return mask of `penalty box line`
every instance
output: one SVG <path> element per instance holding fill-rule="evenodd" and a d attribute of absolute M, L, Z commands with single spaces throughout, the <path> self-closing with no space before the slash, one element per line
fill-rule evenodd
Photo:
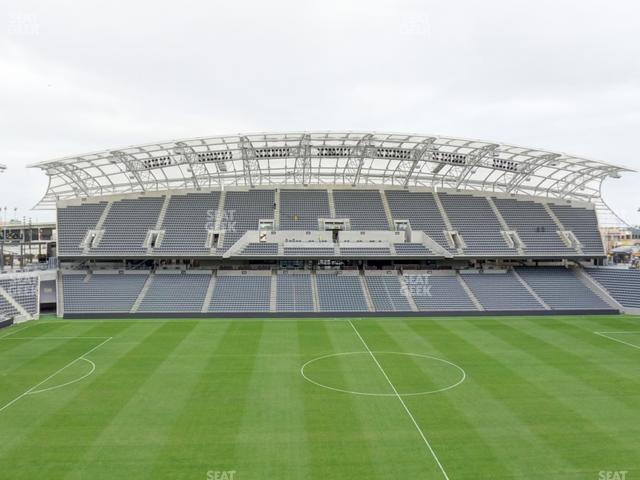
<path fill-rule="evenodd" d="M 640 345 L 637 345 L 611 336 L 609 335 L 622 334 L 640 334 L 640 331 L 628 331 L 606 332 L 600 332 L 596 331 L 595 334 L 607 339 L 612 340 L 617 342 L 631 347 L 636 349 L 640 349 Z"/>
<path fill-rule="evenodd" d="M 101 338 L 105 338 L 104 341 L 95 346 L 84 353 L 53 373 L 18 396 L 0 408 L 0 413 L 24 397 L 32 393 L 45 383 L 75 363 L 81 360 L 89 360 L 84 358 L 114 338 L 112 337 L 98 337 Z M 64 338 L 66 337 L 46 337 L 49 339 Z M 0 338 L 0 340 L 8 340 L 7 336 Z M 84 337 L 70 337 L 76 339 L 81 339 Z M 33 338 L 26 337 L 28 340 Z M 86 337 L 89 338 L 96 338 L 94 337 Z M 39 337 L 32 337 L 35 338 Z"/>
<path fill-rule="evenodd" d="M 450 480 L 442 464 L 438 458 L 428 439 L 419 425 L 403 399 L 374 354 L 369 347 L 350 319 L 349 323 L 367 351 L 383 375 L 407 414 L 417 430 L 431 455 L 436 462 L 445 480 Z"/>

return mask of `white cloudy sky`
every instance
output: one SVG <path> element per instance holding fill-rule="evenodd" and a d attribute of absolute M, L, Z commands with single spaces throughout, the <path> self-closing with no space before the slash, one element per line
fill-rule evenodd
<path fill-rule="evenodd" d="M 389 0 L 193 1 L 57 1 L 3 0 L 0 4 L 0 161 L 10 168 L 0 176 L 0 207 L 18 208 L 18 215 L 43 220 L 53 218 L 52 212 L 30 211 L 46 188 L 46 177 L 37 170 L 24 169 L 26 164 L 65 155 L 160 140 L 223 133 L 296 130 L 371 130 L 463 136 L 559 150 L 640 169 L 637 138 L 640 131 L 640 4 L 635 1 L 548 0 L 422 1 Z M 640 174 L 632 174 L 620 181 L 610 181 L 605 191 L 610 202 L 627 220 L 640 224 Z"/>

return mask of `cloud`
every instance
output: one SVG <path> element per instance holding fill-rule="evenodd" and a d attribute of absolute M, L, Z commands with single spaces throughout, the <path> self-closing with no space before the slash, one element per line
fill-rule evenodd
<path fill-rule="evenodd" d="M 0 161 L 10 167 L 0 178 L 0 205 L 18 206 L 20 217 L 37 215 L 29 211 L 47 187 L 44 174 L 23 168 L 25 164 L 66 155 L 166 139 L 238 132 L 326 129 L 374 130 L 464 136 L 562 151 L 640 169 L 634 140 L 640 127 L 640 4 L 630 1 L 579 0 L 526 2 L 522 0 L 503 0 L 442 2 L 413 0 L 241 1 L 130 2 L 8 1 L 0 9 Z M 640 223 L 637 174 L 606 183 L 605 194 L 613 207 L 634 223 Z"/>

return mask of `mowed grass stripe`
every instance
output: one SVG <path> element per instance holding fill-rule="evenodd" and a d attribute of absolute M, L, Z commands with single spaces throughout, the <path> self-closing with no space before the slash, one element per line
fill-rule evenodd
<path fill-rule="evenodd" d="M 222 325 L 215 326 L 193 321 L 193 327 L 173 350 L 168 352 L 158 367 L 146 380 L 118 413 L 95 441 L 70 474 L 69 478 L 82 477 L 94 479 L 127 478 L 143 478 L 148 475 L 166 443 L 170 440 L 171 431 L 189 395 L 208 359 L 208 353 L 212 347 L 212 338 L 220 338 L 220 334 L 226 327 Z M 102 465 L 111 465 L 107 470 Z"/>
<path fill-rule="evenodd" d="M 73 361 L 83 354 L 104 341 L 105 340 L 73 339 L 53 339 L 44 341 L 32 340 L 16 340 L 11 341 L 19 345 L 10 352 L 0 352 L 0 410 L 0 415 L 5 412 L 4 408 L 13 400 Z M 5 341 L 0 339 L 0 343 Z"/>
<path fill-rule="evenodd" d="M 427 352 L 451 360 L 464 367 L 467 376 L 463 384 L 451 391 L 446 392 L 446 400 L 464 420 L 460 423 L 452 422 L 454 426 L 469 423 L 473 429 L 455 428 L 448 440 L 442 443 L 452 478 L 525 478 L 527 474 L 536 470 L 539 458 L 544 458 L 548 468 L 558 468 L 566 466 L 565 461 L 556 456 L 554 451 L 541 442 L 523 421 L 504 406 L 500 398 L 484 388 L 483 379 L 484 362 L 463 343 L 439 324 L 420 325 L 408 322 L 399 322 L 394 325 L 384 325 L 386 332 L 407 350 Z M 419 416 L 424 413 L 427 422 L 435 409 L 431 405 L 444 401 L 438 395 L 423 399 L 419 397 L 406 399 Z M 432 421 L 448 435 L 447 418 L 437 416 Z"/>
<path fill-rule="evenodd" d="M 627 323 L 628 319 L 621 319 L 621 323 L 615 324 L 608 322 L 604 324 L 585 318 L 580 321 L 572 321 L 569 319 L 562 320 L 563 331 L 574 338 L 591 345 L 607 355 L 609 355 L 609 361 L 637 364 L 638 354 L 638 350 L 634 348 L 597 334 L 595 332 L 627 331 L 632 332 L 638 331 L 640 336 L 640 316 L 633 325 Z"/>
<path fill-rule="evenodd" d="M 377 392 L 384 392 L 388 397 L 357 396 L 355 400 L 358 407 L 357 413 L 365 429 L 376 439 L 370 444 L 377 475 L 381 478 L 444 478 L 440 466 L 429 450 L 422 436 L 422 430 L 414 424 L 410 412 L 406 411 L 402 403 L 395 394 L 394 388 L 369 352 L 365 343 L 351 323 L 335 324 L 330 331 L 345 338 L 340 346 L 345 351 L 360 351 L 363 355 L 341 357 L 344 374 L 353 389 L 357 387 Z M 362 369 L 352 369 L 356 359 L 364 364 Z"/>
<path fill-rule="evenodd" d="M 43 471 L 52 478 L 64 478 L 77 464 L 79 460 L 126 403 L 138 390 L 148 376 L 152 374 L 162 360 L 180 341 L 192 326 L 187 324 L 181 328 L 169 325 L 151 325 L 143 327 L 130 323 L 122 323 L 122 330 L 134 330 L 143 335 L 128 338 L 133 341 L 120 343 L 115 339 L 104 346 L 103 351 L 96 351 L 94 355 L 101 368 L 92 376 L 68 391 L 63 389 L 47 395 L 47 401 L 65 398 L 65 402 L 49 411 L 43 423 L 20 442 L 2 459 L 2 463 L 16 473 L 16 478 L 33 478 Z"/>
<path fill-rule="evenodd" d="M 300 376 L 304 407 L 304 426 L 307 434 L 310 460 L 311 478 L 382 478 L 382 473 L 378 469 L 378 465 L 374 458 L 374 449 L 371 443 L 384 441 L 379 434 L 370 432 L 366 424 L 374 419 L 362 419 L 361 412 L 366 405 L 364 397 L 335 392 L 309 383 Z M 352 333 L 344 327 L 349 325 L 342 322 L 300 322 L 296 325 L 301 352 L 306 353 L 297 370 L 307 361 L 323 355 L 345 351 L 353 351 L 355 339 Z M 348 385 L 347 365 L 332 369 L 336 384 Z M 338 334 L 335 328 L 337 324 L 342 326 Z"/>
<path fill-rule="evenodd" d="M 552 356 L 542 360 L 533 355 L 513 347 L 514 336 L 522 335 L 517 331 L 504 333 L 504 324 L 499 328 L 492 328 L 485 324 L 477 324 L 470 322 L 469 329 L 477 334 L 478 341 L 491 351 L 510 352 L 503 356 L 513 373 L 517 372 L 521 379 L 515 391 L 520 393 L 520 403 L 530 409 L 529 418 L 537 422 L 536 429 L 546 441 L 574 466 L 575 470 L 583 475 L 594 475 L 608 465 L 618 464 L 626 468 L 628 460 L 635 454 L 623 437 L 616 434 L 613 423 L 602 420 L 598 415 L 598 404 L 594 405 L 577 396 L 570 398 L 549 382 L 557 382 L 557 373 L 549 363 L 555 361 Z M 563 376 L 569 383 L 565 384 L 566 392 L 573 392 L 577 386 L 575 381 Z M 574 448 L 566 448 L 570 444 Z"/>
<path fill-rule="evenodd" d="M 558 359 L 552 363 L 553 367 L 561 371 L 572 379 L 582 382 L 583 388 L 586 386 L 596 392 L 586 392 L 578 387 L 573 394 L 580 396 L 591 393 L 595 396 L 603 395 L 609 397 L 607 400 L 612 402 L 611 406 L 620 414 L 624 414 L 625 410 L 640 411 L 640 355 L 633 361 L 619 361 L 593 347 L 589 341 L 594 336 L 586 333 L 579 338 L 566 334 L 564 326 L 556 329 L 549 327 L 541 328 L 530 322 L 525 322 L 518 331 L 521 334 L 510 337 L 515 341 L 527 346 L 527 352 L 540 358 L 547 359 L 548 353 Z M 512 325 L 505 325 L 505 330 L 513 330 Z M 562 381 L 563 391 L 567 383 Z"/>
<path fill-rule="evenodd" d="M 82 382 L 71 387 L 36 395 L 25 396 L 0 415 L 0 427 L 1 437 L 6 440 L 0 442 L 0 472 L 7 463 L 5 459 L 9 456 L 11 451 L 17 449 L 22 442 L 26 442 L 26 453 L 35 453 L 38 449 L 31 449 L 27 439 L 31 434 L 41 428 L 49 420 L 49 416 L 53 414 L 74 397 L 80 388 L 84 388 L 91 378 L 87 378 Z M 103 357 L 98 357 L 99 351 L 92 353 L 92 358 L 99 361 L 100 366 L 94 374 L 98 374 L 106 368 Z M 50 432 L 52 446 L 58 442 L 67 440 Z M 38 380 L 34 380 L 34 384 L 46 377 L 39 378 L 43 374 L 49 375 L 54 372 L 48 368 L 38 373 Z M 90 331 L 95 335 L 98 330 L 103 330 L 98 326 L 93 326 Z M 126 329 L 128 325 L 123 324 L 118 330 Z M 80 327 L 79 332 L 87 330 L 85 327 Z M 110 361 L 109 355 L 106 360 L 107 365 Z M 29 462 L 29 458 L 25 458 L 24 462 Z"/>
<path fill-rule="evenodd" d="M 636 413 L 640 405 L 637 385 L 637 381 L 630 381 L 614 372 L 602 368 L 595 362 L 591 362 L 592 355 L 579 356 L 564 348 L 558 347 L 548 340 L 541 339 L 523 329 L 505 324 L 498 330 L 493 330 L 492 334 L 513 347 L 521 356 L 522 364 L 528 365 L 533 358 L 540 364 L 533 367 L 544 380 L 545 390 L 561 399 L 565 404 L 573 406 L 576 411 L 585 410 L 583 414 L 593 420 L 594 424 L 599 424 L 600 428 L 615 434 L 617 426 L 611 431 L 613 426 L 621 422 L 640 419 Z M 601 409 L 602 401 L 606 401 L 609 408 Z"/>
<path fill-rule="evenodd" d="M 345 320 L 180 320 L 78 322 L 57 320 L 30 323 L 24 334 L 59 336 L 116 336 L 89 357 L 97 363 L 96 373 L 79 383 L 22 399 L 11 408 L 11 415 L 0 415 L 0 478 L 18 479 L 44 475 L 53 478 L 172 478 L 207 478 L 207 471 L 237 470 L 236 479 L 249 478 L 443 478 L 425 452 L 424 444 L 396 397 L 367 397 L 335 392 L 313 385 L 299 376 L 300 365 L 320 355 L 356 350 L 365 361 L 368 354 Z M 442 394 L 403 398 L 453 480 L 485 478 L 597 478 L 601 470 L 628 470 L 626 479 L 639 474 L 640 449 L 638 359 L 639 350 L 599 336 L 593 331 L 635 331 L 640 317 L 563 317 L 538 317 L 446 319 L 359 319 L 354 323 L 372 351 L 423 353 L 453 361 L 469 374 L 463 384 Z M 332 363 L 320 364 L 315 372 L 327 381 L 358 389 L 388 387 L 376 364 L 342 356 Z M 376 357 L 398 389 L 441 381 L 424 361 L 383 355 Z M 52 373 L 46 364 L 34 383 Z M 45 345 L 60 340 L 25 341 Z M 48 357 L 39 350 L 28 355 Z"/>
<path fill-rule="evenodd" d="M 493 439 L 495 455 L 499 455 L 498 466 L 513 472 L 516 477 L 526 478 L 533 473 L 543 478 L 560 478 L 582 479 L 581 464 L 576 464 L 562 451 L 563 441 L 548 438 L 551 432 L 541 427 L 540 421 L 553 412 L 548 403 L 537 404 L 537 387 L 531 384 L 507 362 L 493 354 L 487 343 L 471 329 L 472 321 L 452 323 L 441 321 L 428 324 L 408 323 L 409 328 L 434 348 L 439 344 L 443 353 L 455 351 L 455 358 L 467 371 L 466 389 L 474 388 L 470 395 L 461 398 L 461 408 L 467 407 L 467 415 L 470 420 L 483 435 Z M 491 478 L 495 465 L 481 463 L 477 465 L 467 465 L 465 473 L 455 472 L 461 478 Z M 563 429 L 563 421 L 560 415 L 555 427 Z M 486 320 L 482 323 L 496 325 L 495 321 Z M 478 470 L 481 465 L 485 470 Z"/>
<path fill-rule="evenodd" d="M 40 335 L 34 332 L 42 330 L 41 328 L 35 329 L 33 324 L 17 325 L 4 329 L 0 330 L 0 371 L 5 378 L 11 375 L 13 368 L 18 368 L 26 362 L 32 360 L 40 353 L 44 354 L 47 349 L 55 348 L 56 344 L 31 344 L 29 340 L 24 339 L 30 337 L 36 338 Z M 48 329 L 48 333 L 54 331 L 62 327 L 63 324 L 55 325 Z M 0 406 L 2 403 L 3 397 L 1 392 L 6 389 L 0 387 Z"/>
<path fill-rule="evenodd" d="M 302 381 L 298 371 L 301 358 L 296 325 L 279 322 L 264 322 L 264 326 L 257 350 L 258 357 L 248 385 L 248 393 L 245 399 L 244 413 L 238 434 L 236 445 L 237 470 L 239 478 L 265 478 L 292 479 L 309 478 L 310 466 L 310 457 L 304 425 L 304 403 L 301 391 Z"/>
<path fill-rule="evenodd" d="M 167 440 L 150 473 L 146 478 L 206 478 L 207 472 L 239 470 L 235 447 L 245 407 L 245 399 L 249 392 L 249 381 L 258 359 L 256 354 L 262 333 L 263 321 L 237 322 L 232 320 L 227 322 L 218 322 L 226 328 L 213 334 L 206 361 L 181 408 Z"/>
<path fill-rule="evenodd" d="M 10 402 L 62 368 L 66 366 L 88 351 L 104 342 L 109 337 L 92 334 L 86 335 L 87 332 L 95 332 L 97 327 L 85 326 L 70 334 L 61 334 L 64 323 L 56 325 L 43 325 L 34 321 L 24 327 L 13 328 L 11 334 L 0 339 L 0 408 L 4 408 Z M 55 384 L 57 378 L 62 377 L 67 373 L 66 368 L 48 381 L 47 385 Z M 14 348 L 6 349 L 7 344 Z"/>
<path fill-rule="evenodd" d="M 498 448 L 494 448 L 477 426 L 467 417 L 468 399 L 472 398 L 468 388 L 468 378 L 458 386 L 448 391 L 422 396 L 407 396 L 402 398 L 428 438 L 434 450 L 450 478 L 460 478 L 469 473 L 469 466 L 473 465 L 474 472 L 491 471 L 493 478 L 505 478 L 511 475 L 501 462 Z M 456 354 L 448 348 L 443 352 L 438 346 L 438 341 L 430 343 L 419 337 L 402 321 L 395 323 L 387 322 L 363 321 L 356 324 L 372 350 L 383 351 L 413 353 L 428 355 L 448 360 L 460 364 Z M 426 362 L 419 357 L 395 357 L 391 355 L 379 355 L 378 360 L 389 376 L 394 385 L 402 385 L 409 389 L 412 382 L 420 381 L 421 377 L 430 377 L 429 367 L 439 368 L 438 362 Z M 457 379 L 458 370 L 450 366 L 451 371 L 456 375 L 452 378 Z M 453 346 L 444 338 L 442 344 L 448 347 Z M 393 364 L 401 358 L 401 367 Z M 443 385 L 434 383 L 433 387 L 438 387 Z"/>

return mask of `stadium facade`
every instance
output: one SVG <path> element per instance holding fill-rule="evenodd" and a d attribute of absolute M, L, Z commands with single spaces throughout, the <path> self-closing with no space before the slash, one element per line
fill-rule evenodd
<path fill-rule="evenodd" d="M 618 178 L 629 169 L 565 154 L 458 138 L 375 133 L 323 132 L 245 135 L 179 140 L 80 155 L 35 164 L 49 177 L 49 187 L 38 207 L 58 209 L 58 314 L 65 317 L 108 316 L 390 315 L 612 312 L 626 309 L 589 271 L 603 263 L 606 257 L 598 222 L 597 209 L 605 207 L 600 190 L 604 180 Z"/>

